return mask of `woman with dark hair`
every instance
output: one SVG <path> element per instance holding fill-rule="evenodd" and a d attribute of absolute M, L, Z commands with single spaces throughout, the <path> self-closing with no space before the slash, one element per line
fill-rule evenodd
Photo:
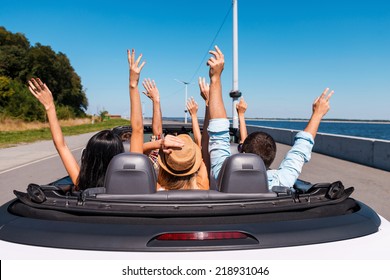
<path fill-rule="evenodd" d="M 81 167 L 77 162 L 66 143 L 60 126 L 57 118 L 56 111 L 52 94 L 49 88 L 38 78 L 33 78 L 28 82 L 30 92 L 36 97 L 45 108 L 48 118 L 51 132 L 54 144 L 67 171 L 72 181 L 75 186 L 75 190 L 84 190 L 93 187 L 103 187 L 105 173 L 108 165 L 112 157 L 124 151 L 121 139 L 110 130 L 104 130 L 94 135 L 89 141 L 83 153 L 81 160 Z"/>
<path fill-rule="evenodd" d="M 89 187 L 103 187 L 106 170 L 113 156 L 118 154 L 124 152 L 123 144 L 119 136 L 115 134 L 110 130 L 103 130 L 90 138 L 82 155 L 81 162 L 80 171 L 78 179 L 78 184 L 79 189 L 85 189 Z"/>

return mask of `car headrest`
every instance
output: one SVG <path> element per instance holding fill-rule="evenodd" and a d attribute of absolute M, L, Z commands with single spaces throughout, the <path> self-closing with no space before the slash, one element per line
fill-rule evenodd
<path fill-rule="evenodd" d="M 113 157 L 106 171 L 105 182 L 106 193 L 111 194 L 141 194 L 156 193 L 156 183 L 157 181 L 155 171 L 149 158 L 143 154 L 126 152 L 117 155 Z"/>
<path fill-rule="evenodd" d="M 223 165 L 218 178 L 218 188 L 221 192 L 230 193 L 269 193 L 266 169 L 264 163 L 260 157 L 254 154 L 238 153 L 240 154 L 235 154 L 226 159 Z"/>

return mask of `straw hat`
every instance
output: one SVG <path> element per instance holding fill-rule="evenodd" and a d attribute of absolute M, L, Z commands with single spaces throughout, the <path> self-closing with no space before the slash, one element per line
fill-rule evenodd
<path fill-rule="evenodd" d="M 172 149 L 172 152 L 169 154 L 164 153 L 161 149 L 158 159 L 158 162 L 161 168 L 162 168 L 169 173 L 176 176 L 185 176 L 190 175 L 196 172 L 200 167 L 202 160 L 201 151 L 198 145 L 196 145 L 190 136 L 186 134 L 181 134 L 177 136 L 184 142 L 184 147 L 177 149 Z"/>

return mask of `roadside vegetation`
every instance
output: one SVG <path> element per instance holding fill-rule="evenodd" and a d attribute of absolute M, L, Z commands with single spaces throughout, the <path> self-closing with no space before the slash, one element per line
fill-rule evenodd
<path fill-rule="evenodd" d="M 29 143 L 37 141 L 46 140 L 50 140 L 52 139 L 50 131 L 48 124 L 42 123 L 35 123 L 34 125 L 40 127 L 32 129 L 30 128 L 19 130 L 10 130 L 6 131 L 2 128 L 0 131 L 0 148 L 4 148 L 14 146 L 18 144 Z M 100 122 L 96 121 L 92 123 L 91 119 L 84 119 L 82 120 L 74 120 L 73 123 L 70 119 L 66 122 L 61 123 L 63 134 L 67 136 L 80 134 L 98 131 L 106 129 L 110 129 L 117 126 L 125 125 L 129 125 L 129 120 L 121 119 L 113 119 L 105 120 Z M 83 124 L 79 124 L 80 122 L 84 122 Z M 0 123 L 0 127 L 3 125 Z"/>
<path fill-rule="evenodd" d="M 52 139 L 44 108 L 28 90 L 27 81 L 33 77 L 39 77 L 51 90 L 56 106 L 57 116 L 65 136 L 98 131 L 121 125 L 128 125 L 130 121 L 122 119 L 108 119 L 110 114 L 104 110 L 98 113 L 98 116 L 88 116 L 86 112 L 88 105 L 86 91 L 81 82 L 81 78 L 76 72 L 66 54 L 54 51 L 51 47 L 36 43 L 32 46 L 27 37 L 22 33 L 13 33 L 0 25 L 0 149 L 19 144 Z"/>

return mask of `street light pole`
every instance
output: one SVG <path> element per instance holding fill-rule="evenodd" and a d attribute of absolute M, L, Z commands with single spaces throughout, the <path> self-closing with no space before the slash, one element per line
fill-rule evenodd
<path fill-rule="evenodd" d="M 191 82 L 187 82 L 175 79 L 176 81 L 185 85 L 185 99 L 184 106 L 185 120 L 185 124 L 187 124 L 187 107 L 186 107 L 188 96 L 187 98 L 188 92 L 188 86 L 190 83 Z"/>
<path fill-rule="evenodd" d="M 238 128 L 238 114 L 236 109 L 236 105 L 238 102 L 239 97 L 241 97 L 241 93 L 238 88 L 238 14 L 237 1 L 239 0 L 233 0 L 233 80 L 232 91 L 230 92 L 230 96 L 233 100 L 232 105 L 232 110 L 233 128 Z"/>

